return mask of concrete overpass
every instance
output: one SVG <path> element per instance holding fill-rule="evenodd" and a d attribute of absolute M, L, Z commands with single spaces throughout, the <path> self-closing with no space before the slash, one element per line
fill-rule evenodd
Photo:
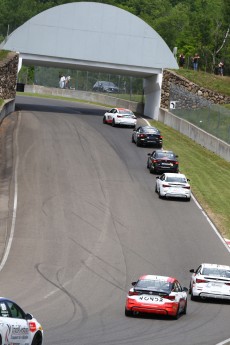
<path fill-rule="evenodd" d="M 74 69 L 112 73 L 120 75 L 127 75 L 144 78 L 143 85 L 145 100 L 144 115 L 157 119 L 158 118 L 161 95 L 162 73 L 163 68 L 177 69 L 178 65 L 171 51 L 162 38 L 147 24 L 142 20 L 126 11 L 111 5 L 91 2 L 75 2 L 53 7 L 33 17 L 13 32 L 2 45 L 2 49 L 12 50 L 20 53 L 20 58 L 25 65 L 63 67 Z"/>

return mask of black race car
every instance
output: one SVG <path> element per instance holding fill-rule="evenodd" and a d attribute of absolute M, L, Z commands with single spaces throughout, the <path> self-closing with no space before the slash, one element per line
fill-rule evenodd
<path fill-rule="evenodd" d="M 179 171 L 179 164 L 178 157 L 173 151 L 163 150 L 156 150 L 151 153 L 148 153 L 147 167 L 150 171 L 150 173 L 154 173 L 171 172 L 178 173 Z"/>
<path fill-rule="evenodd" d="M 150 126 L 141 126 L 139 127 L 133 131 L 132 136 L 132 141 L 134 144 L 135 142 L 137 146 L 142 146 L 153 145 L 157 147 L 161 148 L 163 143 L 163 138 L 160 132 L 157 128 Z"/>

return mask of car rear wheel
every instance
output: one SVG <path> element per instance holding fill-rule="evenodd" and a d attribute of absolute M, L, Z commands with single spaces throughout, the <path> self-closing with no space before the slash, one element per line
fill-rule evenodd
<path fill-rule="evenodd" d="M 193 295 L 193 291 L 191 291 L 191 300 L 193 301 L 197 301 L 198 299 L 198 297 Z"/>
<path fill-rule="evenodd" d="M 158 193 L 157 189 L 157 185 L 155 185 L 155 192 Z"/>
<path fill-rule="evenodd" d="M 141 145 L 141 144 L 138 140 L 137 138 L 136 144 L 139 148 Z"/>
<path fill-rule="evenodd" d="M 132 143 L 135 143 L 134 138 L 134 136 L 132 136 Z"/>
<path fill-rule="evenodd" d="M 128 317 L 133 316 L 133 312 L 129 310 L 125 309 L 125 316 L 126 316 Z"/>
<path fill-rule="evenodd" d="M 103 119 L 103 123 L 106 124 L 106 117 L 104 115 Z"/>
<path fill-rule="evenodd" d="M 149 171 L 152 175 L 154 172 L 154 168 L 153 170 L 151 163 L 149 167 Z"/>
<path fill-rule="evenodd" d="M 176 314 L 173 316 L 171 317 L 175 320 L 177 320 L 179 317 L 179 304 L 178 307 Z"/>
<path fill-rule="evenodd" d="M 185 315 L 187 312 L 187 299 L 183 310 L 182 313 L 183 314 Z"/>
<path fill-rule="evenodd" d="M 113 118 L 112 125 L 114 128 L 116 125 L 115 120 Z"/>

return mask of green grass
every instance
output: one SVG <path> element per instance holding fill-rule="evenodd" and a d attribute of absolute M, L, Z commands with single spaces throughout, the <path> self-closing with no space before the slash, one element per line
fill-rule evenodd
<path fill-rule="evenodd" d="M 207 214 L 224 237 L 230 238 L 230 208 L 229 204 L 230 196 L 230 190 L 229 186 L 230 182 L 230 163 L 221 158 L 215 154 L 204 148 L 187 137 L 179 133 L 175 130 L 159 122 L 152 120 L 148 121 L 161 130 L 164 142 L 164 148 L 173 150 L 179 157 L 180 167 L 180 171 L 186 175 L 191 180 L 192 192 Z"/>
<path fill-rule="evenodd" d="M 230 96 L 230 77 L 224 76 L 223 77 L 218 75 L 208 73 L 200 71 L 197 72 L 190 69 L 181 69 L 177 70 L 173 70 L 176 74 L 180 75 L 202 87 L 206 88 L 210 90 L 216 91 L 216 92 Z"/>
<path fill-rule="evenodd" d="M 0 50 L 0 60 L 1 60 L 5 59 L 8 55 L 9 51 L 7 50 Z"/>

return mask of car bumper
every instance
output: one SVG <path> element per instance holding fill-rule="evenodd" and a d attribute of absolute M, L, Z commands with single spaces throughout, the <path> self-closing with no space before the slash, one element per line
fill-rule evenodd
<path fill-rule="evenodd" d="M 167 303 L 159 305 L 160 304 L 146 304 L 134 302 L 134 304 L 132 301 L 126 303 L 126 309 L 135 313 L 140 313 L 155 314 L 164 315 L 175 316 L 177 313 L 179 303 Z"/>
<path fill-rule="evenodd" d="M 176 172 L 176 174 L 179 170 L 179 167 L 177 166 L 155 166 L 155 168 L 153 168 L 157 171 L 162 172 Z"/>
<path fill-rule="evenodd" d="M 141 144 L 144 145 L 151 145 L 162 146 L 162 141 L 153 140 L 149 139 L 142 139 L 140 138 L 138 139 Z"/>
<path fill-rule="evenodd" d="M 131 121 L 123 120 L 123 121 L 121 120 L 117 121 L 116 119 L 116 125 L 128 126 L 132 126 L 135 127 L 137 122 L 135 119 L 135 121 Z"/>
<path fill-rule="evenodd" d="M 202 288 L 193 288 L 193 296 L 202 298 L 206 298 L 221 299 L 230 300 L 230 293 L 227 292 L 229 291 L 218 291 L 210 289 Z"/>

